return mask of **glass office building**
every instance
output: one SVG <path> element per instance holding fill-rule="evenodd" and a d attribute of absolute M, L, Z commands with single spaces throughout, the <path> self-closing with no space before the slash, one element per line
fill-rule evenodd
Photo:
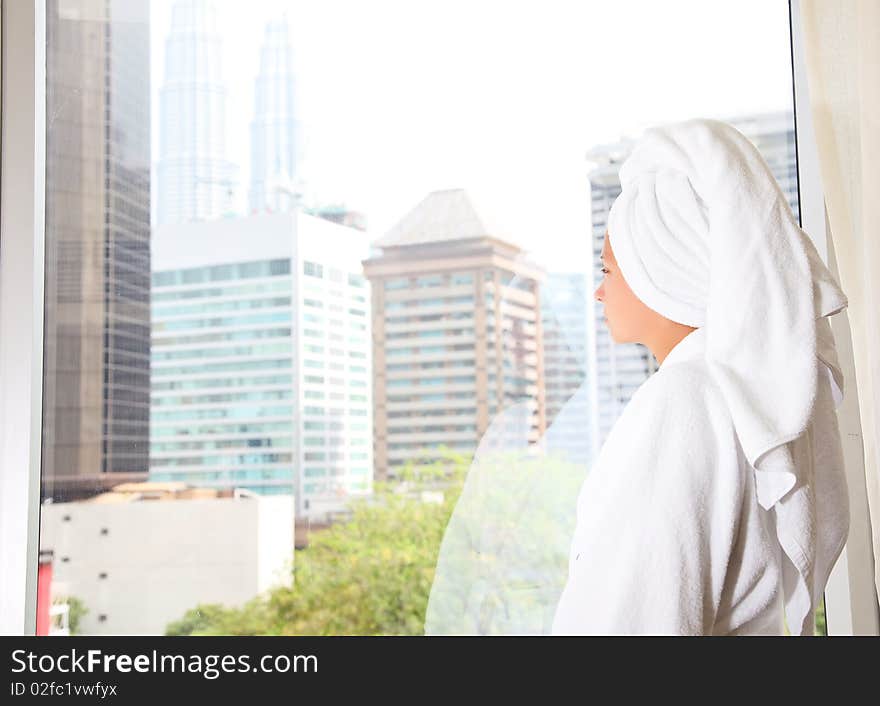
<path fill-rule="evenodd" d="M 152 420 L 150 478 L 157 481 L 181 480 L 199 486 L 234 486 L 265 495 L 293 493 L 297 499 L 297 516 L 315 516 L 343 507 L 348 496 L 370 492 L 372 471 L 368 288 L 361 274 L 357 248 L 367 246 L 363 233 L 300 212 L 179 225 L 160 229 L 155 242 L 157 266 L 153 276 Z"/>

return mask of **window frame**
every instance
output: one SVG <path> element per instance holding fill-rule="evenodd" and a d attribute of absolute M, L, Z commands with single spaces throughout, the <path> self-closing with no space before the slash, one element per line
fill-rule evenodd
<path fill-rule="evenodd" d="M 4 577 L 0 584 L 0 634 L 36 634 L 36 613 L 42 422 L 45 198 L 46 116 L 46 15 L 45 0 L 26 2 L 1 2 L 0 7 L 0 65 L 2 69 L 2 165 L 0 173 L 0 566 Z"/>

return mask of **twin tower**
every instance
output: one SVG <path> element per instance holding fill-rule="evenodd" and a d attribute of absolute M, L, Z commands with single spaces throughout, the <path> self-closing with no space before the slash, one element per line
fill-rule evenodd
<path fill-rule="evenodd" d="M 166 42 L 164 74 L 160 99 L 156 221 L 158 225 L 213 219 L 237 212 L 236 199 L 240 180 L 238 167 L 227 155 L 227 91 L 223 75 L 223 49 L 216 4 L 211 0 L 178 0 L 173 7 L 171 26 Z M 254 84 L 254 112 L 250 127 L 250 175 L 247 199 L 249 213 L 290 211 L 295 200 L 294 180 L 297 172 L 298 140 L 295 112 L 296 92 L 292 44 L 287 20 L 286 16 L 267 23 L 260 53 L 259 71 Z"/>

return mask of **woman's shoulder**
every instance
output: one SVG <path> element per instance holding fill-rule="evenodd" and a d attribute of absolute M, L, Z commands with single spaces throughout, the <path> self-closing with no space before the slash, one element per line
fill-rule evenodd
<path fill-rule="evenodd" d="M 720 388 L 714 381 L 705 362 L 701 360 L 684 362 L 661 369 L 645 381 L 635 393 L 609 435 L 609 440 L 615 449 L 614 454 L 642 454 L 679 453 L 683 450 L 706 461 L 712 454 L 737 459 L 739 444 L 731 414 Z"/>
<path fill-rule="evenodd" d="M 641 386 L 609 435 L 607 457 L 616 466 L 624 465 L 642 476 L 647 472 L 656 479 L 670 475 L 678 487 L 700 495 L 710 486 L 727 488 L 736 497 L 735 489 L 741 487 L 745 468 L 732 417 L 720 389 L 714 382 L 704 362 L 688 361 L 661 369 Z"/>
<path fill-rule="evenodd" d="M 646 380 L 633 397 L 633 402 L 637 399 L 639 405 L 647 407 L 659 414 L 667 415 L 674 414 L 688 419 L 695 416 L 714 421 L 728 420 L 732 425 L 732 419 L 721 389 L 714 380 L 704 359 L 694 359 L 659 369 Z"/>

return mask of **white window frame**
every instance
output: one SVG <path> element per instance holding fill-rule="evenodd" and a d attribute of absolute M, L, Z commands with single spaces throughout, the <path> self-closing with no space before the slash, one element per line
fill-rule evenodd
<path fill-rule="evenodd" d="M 0 7 L 0 67 L 2 71 L 2 158 L 0 166 L 0 634 L 35 635 L 39 528 L 40 472 L 42 415 L 46 125 L 45 120 L 46 31 L 45 0 L 3 1 Z"/>
<path fill-rule="evenodd" d="M 850 528 L 848 541 L 829 579 L 825 592 L 826 624 L 828 635 L 880 635 L 877 596 L 874 584 L 874 566 L 870 520 L 868 509 L 862 437 L 849 320 L 843 312 L 831 318 L 839 358 L 847 386 L 844 399 L 838 411 L 850 505 Z M 801 17 L 800 0 L 789 0 L 790 17 L 799 193 L 803 229 L 814 237 L 817 249 L 835 276 L 839 278 L 834 257 L 829 258 L 829 231 L 808 90 L 807 73 Z"/>
<path fill-rule="evenodd" d="M 39 532 L 42 407 L 45 208 L 46 81 L 46 0 L 0 1 L 0 57 L 2 106 L 15 108 L 2 111 L 2 164 L 0 168 L 0 635 L 35 635 Z M 851 385 L 839 412 L 850 495 L 851 525 L 849 540 L 831 576 L 825 593 L 828 635 L 880 634 L 859 418 L 855 385 Z M 790 0 L 790 9 L 800 198 L 803 226 L 808 233 L 825 234 L 826 241 L 816 245 L 827 262 L 827 221 L 807 90 L 799 0 Z M 848 320 L 842 314 L 832 319 L 846 380 L 855 380 Z"/>

